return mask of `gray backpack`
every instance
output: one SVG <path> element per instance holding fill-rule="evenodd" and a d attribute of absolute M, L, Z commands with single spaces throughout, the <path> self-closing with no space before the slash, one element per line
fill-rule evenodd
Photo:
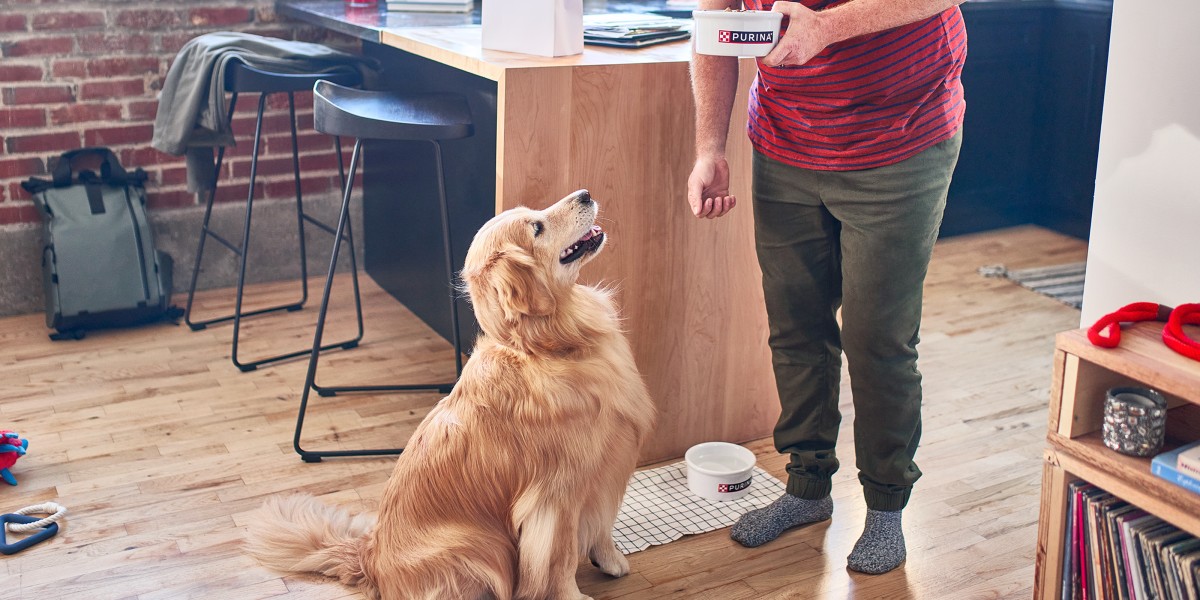
<path fill-rule="evenodd" d="M 144 182 L 147 174 L 139 168 L 132 173 L 126 172 L 109 148 L 84 148 L 62 153 L 53 173 L 53 182 L 32 178 L 22 184 L 33 196 L 44 223 L 43 278 L 47 326 L 56 330 L 51 339 L 81 339 L 87 329 L 125 326 L 178 317 L 180 310 L 170 305 L 173 263 L 170 256 L 155 249 L 151 228 L 146 216 Z M 87 169 L 74 174 L 73 163 L 86 156 L 99 158 L 100 175 Z"/>

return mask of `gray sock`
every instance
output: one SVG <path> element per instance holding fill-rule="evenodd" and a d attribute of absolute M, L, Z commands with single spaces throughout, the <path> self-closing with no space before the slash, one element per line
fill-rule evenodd
<path fill-rule="evenodd" d="M 807 500 L 786 493 L 766 507 L 748 512 L 741 516 L 731 529 L 731 538 L 746 547 L 756 547 L 776 539 L 783 531 L 797 526 L 829 519 L 832 514 L 833 505 L 830 495 L 818 500 Z"/>
<path fill-rule="evenodd" d="M 868 574 L 881 574 L 892 570 L 899 566 L 906 558 L 905 544 L 901 524 L 901 511 L 879 511 L 868 509 L 864 530 L 847 560 L 847 565 L 851 570 Z"/>

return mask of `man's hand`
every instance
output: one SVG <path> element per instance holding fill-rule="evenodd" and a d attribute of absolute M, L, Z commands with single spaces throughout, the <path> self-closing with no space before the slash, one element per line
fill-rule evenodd
<path fill-rule="evenodd" d="M 772 11 L 784 13 L 787 23 L 787 29 L 774 49 L 761 60 L 769 66 L 799 66 L 805 64 L 832 42 L 825 33 L 825 25 L 817 13 L 798 2 L 779 0 L 774 3 Z"/>
<path fill-rule="evenodd" d="M 736 204 L 736 197 L 729 195 L 729 167 L 724 157 L 701 156 L 697 159 L 688 181 L 688 201 L 694 215 L 700 218 L 718 218 L 729 212 Z"/>

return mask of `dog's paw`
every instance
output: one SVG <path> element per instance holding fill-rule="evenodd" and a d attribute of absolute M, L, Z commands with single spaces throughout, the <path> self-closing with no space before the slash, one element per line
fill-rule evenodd
<path fill-rule="evenodd" d="M 619 578 L 629 574 L 630 568 L 628 561 L 622 554 L 613 547 L 606 549 L 593 549 L 589 554 L 592 564 L 602 572 L 615 578 Z"/>

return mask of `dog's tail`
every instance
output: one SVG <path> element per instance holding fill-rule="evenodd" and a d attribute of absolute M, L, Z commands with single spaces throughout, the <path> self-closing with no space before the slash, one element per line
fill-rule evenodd
<path fill-rule="evenodd" d="M 340 508 L 327 506 L 311 496 L 299 494 L 269 498 L 255 515 L 249 525 L 247 550 L 265 566 L 279 571 L 295 573 L 315 573 L 339 580 L 344 585 L 374 589 L 376 585 L 364 568 L 363 548 L 375 520 L 371 515 L 354 515 Z"/>

